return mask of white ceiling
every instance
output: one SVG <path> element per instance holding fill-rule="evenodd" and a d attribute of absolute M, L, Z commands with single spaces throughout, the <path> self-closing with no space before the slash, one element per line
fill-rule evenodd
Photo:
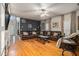
<path fill-rule="evenodd" d="M 25 18 L 37 20 L 42 20 L 42 18 L 40 16 L 42 12 L 41 13 L 41 9 L 46 9 L 47 13 L 47 14 L 50 16 L 46 17 L 43 19 L 47 18 L 46 19 L 50 17 L 53 17 L 54 16 L 63 14 L 71 12 L 77 10 L 79 7 L 76 3 L 11 3 L 10 5 L 9 3 L 10 14 L 11 14 Z"/>

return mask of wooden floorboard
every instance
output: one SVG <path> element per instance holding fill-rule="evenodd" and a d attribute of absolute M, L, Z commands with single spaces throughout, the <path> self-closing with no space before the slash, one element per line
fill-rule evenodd
<path fill-rule="evenodd" d="M 63 56 L 61 55 L 62 49 L 57 48 L 56 45 L 56 41 L 51 41 L 48 43 L 47 41 L 46 44 L 44 44 L 41 42 L 40 42 L 35 39 L 30 39 L 28 40 L 17 40 L 15 44 L 12 44 L 10 48 L 9 49 L 9 56 Z M 73 54 L 67 51 L 66 53 L 65 51 L 65 56 L 70 56 Z M 77 52 L 77 55 L 79 55 L 79 52 Z"/>

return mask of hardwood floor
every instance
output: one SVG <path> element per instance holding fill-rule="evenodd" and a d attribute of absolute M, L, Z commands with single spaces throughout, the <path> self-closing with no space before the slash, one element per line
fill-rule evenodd
<path fill-rule="evenodd" d="M 37 39 L 32 39 L 28 40 L 17 40 L 15 44 L 12 44 L 10 48 L 9 49 L 9 56 L 61 56 L 62 49 L 57 48 L 56 45 L 56 41 L 52 41 L 49 43 L 44 44 L 38 41 L 35 40 Z M 73 55 L 71 53 L 67 51 L 66 53 L 65 51 L 65 56 L 68 56 Z M 79 52 L 76 53 L 79 55 Z"/>

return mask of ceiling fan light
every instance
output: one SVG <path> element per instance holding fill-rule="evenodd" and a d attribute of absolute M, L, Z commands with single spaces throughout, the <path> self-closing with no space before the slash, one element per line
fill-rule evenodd
<path fill-rule="evenodd" d="M 40 17 L 42 18 L 46 18 L 50 16 L 47 14 L 41 14 Z"/>

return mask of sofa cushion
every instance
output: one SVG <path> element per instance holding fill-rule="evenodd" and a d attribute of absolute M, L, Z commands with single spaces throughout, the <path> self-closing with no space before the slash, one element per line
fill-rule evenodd
<path fill-rule="evenodd" d="M 36 35 L 37 33 L 36 32 L 32 32 L 32 34 Z"/>
<path fill-rule="evenodd" d="M 59 33 L 54 33 L 53 36 L 57 36 L 58 34 Z"/>
<path fill-rule="evenodd" d="M 23 35 L 29 35 L 28 32 L 23 32 Z"/>
<path fill-rule="evenodd" d="M 47 32 L 47 35 L 50 35 L 50 32 Z"/>

